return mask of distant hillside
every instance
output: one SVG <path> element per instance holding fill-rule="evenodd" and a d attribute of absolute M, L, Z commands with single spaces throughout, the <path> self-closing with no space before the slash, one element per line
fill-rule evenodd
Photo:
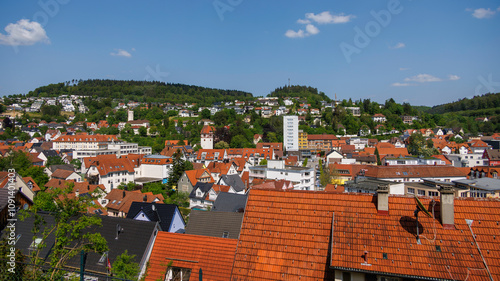
<path fill-rule="evenodd" d="M 298 97 L 302 98 L 307 99 L 308 103 L 315 104 L 320 102 L 318 101 L 324 100 L 331 103 L 331 99 L 323 92 L 318 92 L 317 88 L 306 86 L 293 85 L 291 86 L 286 86 L 277 88 L 267 96 L 270 97 L 277 97 L 281 98 L 290 97 Z"/>
<path fill-rule="evenodd" d="M 491 93 L 480 96 L 475 96 L 471 99 L 466 98 L 453 102 L 441 105 L 435 106 L 425 111 L 432 114 L 441 114 L 455 112 L 465 116 L 487 116 L 496 115 L 500 114 L 500 93 L 494 94 Z"/>
<path fill-rule="evenodd" d="M 29 92 L 28 96 L 53 97 L 63 95 L 75 95 L 92 96 L 143 102 L 158 102 L 181 103 L 196 103 L 201 106 L 207 106 L 217 102 L 221 102 L 239 100 L 249 100 L 253 99 L 253 94 L 241 91 L 216 89 L 173 83 L 138 81 L 103 80 L 91 80 L 69 81 L 64 83 L 52 84 L 40 87 L 34 90 Z"/>

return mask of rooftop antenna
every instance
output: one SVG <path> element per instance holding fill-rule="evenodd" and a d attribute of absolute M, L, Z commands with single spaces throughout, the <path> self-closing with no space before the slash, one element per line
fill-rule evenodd
<path fill-rule="evenodd" d="M 491 274 L 491 273 L 482 253 L 478 243 L 476 239 L 476 236 L 473 231 L 471 226 L 473 222 L 473 220 L 469 219 L 465 219 L 467 225 L 472 235 L 474 241 L 482 259 L 491 281 L 493 281 L 494 280 Z"/>
<path fill-rule="evenodd" d="M 421 210 L 422 211 L 429 217 L 433 217 L 431 215 L 422 203 L 418 198 L 416 195 L 414 198 L 416 202 L 417 206 L 416 211 L 415 209 L 414 214 L 416 218 L 417 240 L 417 244 L 419 244 L 420 246 L 421 243 L 419 235 L 419 227 L 418 214 Z"/>
<path fill-rule="evenodd" d="M 288 78 L 288 86 L 290 89 L 290 78 Z"/>

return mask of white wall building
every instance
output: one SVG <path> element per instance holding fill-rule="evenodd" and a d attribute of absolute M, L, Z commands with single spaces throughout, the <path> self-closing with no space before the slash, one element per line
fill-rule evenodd
<path fill-rule="evenodd" d="M 250 167 L 250 172 L 249 176 L 251 181 L 256 178 L 266 179 L 285 180 L 293 182 L 294 189 L 299 190 L 314 190 L 315 170 L 312 168 L 292 166 L 286 166 L 284 160 L 268 160 L 267 166 L 258 166 Z"/>
<path fill-rule="evenodd" d="M 283 133 L 284 147 L 286 151 L 298 151 L 299 149 L 298 132 L 298 116 L 292 115 L 288 115 L 283 117 Z"/>
<path fill-rule="evenodd" d="M 453 166 L 458 167 L 470 167 L 483 166 L 487 166 L 488 160 L 482 158 L 483 154 L 481 153 L 470 153 L 468 154 L 450 154 L 446 156 L 452 163 Z"/>

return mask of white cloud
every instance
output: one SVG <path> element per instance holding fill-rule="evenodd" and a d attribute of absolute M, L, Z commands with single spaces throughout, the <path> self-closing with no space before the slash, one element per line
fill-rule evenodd
<path fill-rule="evenodd" d="M 304 19 L 301 19 L 297 20 L 297 23 L 302 24 L 309 24 L 310 22 L 310 20 Z"/>
<path fill-rule="evenodd" d="M 409 69 L 411 68 L 402 68 L 402 67 L 398 69 L 401 71 L 411 70 Z"/>
<path fill-rule="evenodd" d="M 113 52 L 109 53 L 113 56 L 117 56 L 130 57 L 133 56 L 128 52 L 122 49 L 117 49 L 116 52 Z"/>
<path fill-rule="evenodd" d="M 285 34 L 286 37 L 291 38 L 301 38 L 305 37 L 305 34 L 303 30 L 301 29 L 297 31 L 291 30 L 287 30 Z"/>
<path fill-rule="evenodd" d="M 393 49 L 397 49 L 406 47 L 406 45 L 404 43 L 400 42 L 395 45 L 389 48 Z"/>
<path fill-rule="evenodd" d="M 394 87 L 400 87 L 411 86 L 414 84 L 406 83 L 401 83 L 397 82 L 390 85 Z"/>
<path fill-rule="evenodd" d="M 452 80 L 453 81 L 461 79 L 462 78 L 456 75 L 448 75 L 449 80 Z"/>
<path fill-rule="evenodd" d="M 306 29 L 307 33 L 311 35 L 315 35 L 315 34 L 319 33 L 319 29 L 315 26 L 311 24 L 307 24 Z"/>
<path fill-rule="evenodd" d="M 428 74 L 418 74 L 418 75 L 403 79 L 405 80 L 403 81 L 410 82 L 416 82 L 420 83 L 433 82 L 437 82 L 441 81 L 441 79 Z"/>
<path fill-rule="evenodd" d="M 32 45 L 38 42 L 41 42 L 49 44 L 50 42 L 43 27 L 37 22 L 31 21 L 27 19 L 22 19 L 15 23 L 10 23 L 5 27 L 6 35 L 0 33 L 0 44 L 5 45 L 17 46 L 22 45 Z"/>
<path fill-rule="evenodd" d="M 332 24 L 346 23 L 352 20 L 355 16 L 353 15 L 346 15 L 343 13 L 336 14 L 332 15 L 329 11 L 325 11 L 318 14 L 310 13 L 306 13 L 306 18 L 310 19 L 314 21 L 319 24 Z"/>
<path fill-rule="evenodd" d="M 472 14 L 473 17 L 480 19 L 490 18 L 494 16 L 496 12 L 496 11 L 493 10 L 493 12 L 490 8 L 484 9 L 486 8 L 481 8 L 474 10 Z"/>

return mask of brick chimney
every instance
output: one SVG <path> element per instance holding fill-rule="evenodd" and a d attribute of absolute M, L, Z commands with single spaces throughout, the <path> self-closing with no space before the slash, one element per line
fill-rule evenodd
<path fill-rule="evenodd" d="M 451 187 L 440 186 L 440 204 L 441 222 L 443 226 L 444 229 L 455 229 L 454 222 L 454 192 Z"/>
<path fill-rule="evenodd" d="M 379 185 L 377 191 L 377 212 L 379 215 L 383 215 L 388 216 L 389 210 L 389 205 L 388 201 L 389 195 L 389 186 L 387 185 Z"/>

